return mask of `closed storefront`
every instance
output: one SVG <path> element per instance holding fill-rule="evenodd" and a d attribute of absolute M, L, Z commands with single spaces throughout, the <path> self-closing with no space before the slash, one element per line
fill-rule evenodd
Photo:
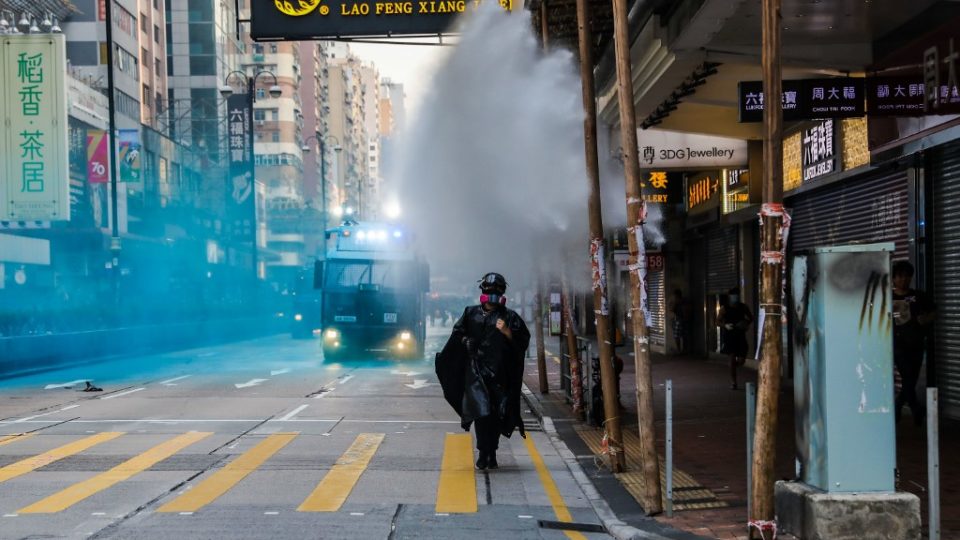
<path fill-rule="evenodd" d="M 666 339 L 668 322 L 665 286 L 665 256 L 661 253 L 650 253 L 648 257 L 647 288 L 648 292 L 648 306 L 650 315 L 649 328 L 650 346 L 661 352 L 665 352 Z"/>
<path fill-rule="evenodd" d="M 736 226 L 728 226 L 715 228 L 707 232 L 707 267 L 706 284 L 708 293 L 719 294 L 724 294 L 730 289 L 739 285 L 738 235 Z"/>
<path fill-rule="evenodd" d="M 956 210 L 960 200 L 960 144 L 955 142 L 936 149 L 929 154 L 928 182 L 932 185 L 931 215 L 933 243 L 932 250 L 932 291 L 937 308 L 934 345 L 934 384 L 940 388 L 940 399 L 946 415 L 960 418 L 960 214 Z"/>
<path fill-rule="evenodd" d="M 858 178 L 852 178 L 840 183 L 789 198 L 785 206 L 791 209 L 792 223 L 789 235 L 789 250 L 795 252 L 820 247 L 839 245 L 895 242 L 895 259 L 906 259 L 910 256 L 909 227 L 909 212 L 910 204 L 908 175 L 906 169 L 892 169 L 869 172 Z"/>

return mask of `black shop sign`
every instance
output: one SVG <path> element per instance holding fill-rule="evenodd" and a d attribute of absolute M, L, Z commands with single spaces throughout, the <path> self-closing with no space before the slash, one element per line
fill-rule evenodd
<path fill-rule="evenodd" d="M 858 78 L 844 77 L 840 78 L 792 80 L 783 80 L 781 100 L 784 121 L 794 121 L 830 118 L 860 117 L 865 114 L 864 99 L 864 79 Z M 741 81 L 738 86 L 739 122 L 762 122 L 764 107 L 764 95 L 761 81 Z"/>
<path fill-rule="evenodd" d="M 806 182 L 838 171 L 837 134 L 837 124 L 832 118 L 815 123 L 808 128 L 802 130 L 801 146 L 802 152 L 803 181 Z"/>

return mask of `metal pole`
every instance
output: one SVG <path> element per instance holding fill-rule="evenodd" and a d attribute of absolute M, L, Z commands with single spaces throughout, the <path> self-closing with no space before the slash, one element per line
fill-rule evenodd
<path fill-rule="evenodd" d="M 326 244 L 326 240 L 325 231 L 328 225 L 327 214 L 326 180 L 325 173 L 325 144 L 322 138 L 318 137 L 320 156 L 321 177 L 320 180 L 321 185 L 322 209 L 323 248 L 323 252 L 325 256 Z"/>
<path fill-rule="evenodd" d="M 622 156 L 625 173 L 625 188 L 630 258 L 631 306 L 629 313 L 632 325 L 636 371 L 636 391 L 641 460 L 643 469 L 644 487 L 642 504 L 648 515 L 656 514 L 662 511 L 659 463 L 655 436 L 652 373 L 649 351 L 649 337 L 647 332 L 645 295 L 646 287 L 646 262 L 643 226 L 646 211 L 641 191 L 636 119 L 630 48 L 627 0 L 613 0 L 614 39 Z"/>
<path fill-rule="evenodd" d="M 254 273 L 254 284 L 259 279 L 258 256 L 258 248 L 259 226 L 257 218 L 256 171 L 255 161 L 249 165 L 253 170 L 253 219 L 253 237 L 251 253 Z M 255 84 L 257 73 L 252 77 L 247 76 L 247 105 L 249 109 L 248 122 L 248 128 L 252 151 L 255 138 L 253 133 L 253 129 L 254 104 L 256 99 L 255 90 Z"/>
<path fill-rule="evenodd" d="M 549 393 L 549 386 L 546 367 L 543 322 L 543 288 L 541 280 L 538 278 L 534 297 L 533 308 L 534 322 L 536 334 L 536 345 L 537 363 L 539 378 L 539 387 L 541 395 Z"/>
<path fill-rule="evenodd" d="M 751 514 L 752 502 L 751 498 L 752 492 L 752 474 L 754 430 L 756 407 L 755 397 L 756 395 L 753 382 L 747 382 L 745 387 L 746 393 L 746 449 L 747 461 L 746 465 L 747 477 L 747 503 L 748 519 Z"/>
<path fill-rule="evenodd" d="M 108 104 L 108 124 L 110 191 L 111 195 L 111 239 L 110 244 L 114 314 L 117 318 L 120 299 L 119 285 L 120 273 L 119 261 L 121 248 L 121 244 L 119 224 L 117 162 L 116 157 L 117 150 L 116 139 L 117 132 L 115 115 L 114 50 L 112 20 L 113 0 L 106 0 L 104 5 L 105 27 L 106 31 Z"/>
<path fill-rule="evenodd" d="M 625 465 L 619 408 L 617 382 L 613 362 L 613 347 L 610 336 L 608 292 L 606 285 L 606 265 L 600 193 L 599 162 L 596 138 L 597 128 L 592 50 L 593 46 L 590 16 L 587 0 L 576 0 L 579 37 L 579 48 L 584 116 L 584 135 L 587 171 L 590 188 L 588 206 L 591 255 L 593 259 L 593 290 L 597 340 L 599 348 L 601 379 L 605 418 L 605 431 L 611 471 L 616 472 L 624 471 Z"/>
<path fill-rule="evenodd" d="M 673 517 L 673 419 L 672 396 L 672 379 L 666 380 L 666 428 L 665 439 L 666 451 L 666 512 L 668 517 Z"/>
<path fill-rule="evenodd" d="M 938 388 L 927 388 L 927 434 L 928 464 L 928 518 L 929 540 L 939 540 L 941 527 L 940 506 L 940 474 L 939 455 Z"/>
<path fill-rule="evenodd" d="M 765 101 L 764 111 L 763 168 L 763 204 L 761 210 L 761 296 L 760 309 L 764 312 L 763 343 L 760 358 L 756 428 L 755 429 L 751 520 L 761 529 L 774 528 L 774 474 L 782 350 L 781 338 L 783 249 L 782 240 L 783 211 L 782 156 L 782 88 L 780 54 L 781 45 L 780 0 L 762 0 L 762 70 Z"/>

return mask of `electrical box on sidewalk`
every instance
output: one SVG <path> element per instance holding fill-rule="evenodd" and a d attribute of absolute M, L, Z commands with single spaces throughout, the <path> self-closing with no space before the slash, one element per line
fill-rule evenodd
<path fill-rule="evenodd" d="M 801 481 L 828 492 L 877 492 L 894 490 L 895 447 L 893 364 L 892 282 L 890 272 L 890 260 L 894 244 L 880 244 L 818 248 L 795 257 L 791 269 L 791 344 L 793 348 L 796 422 L 796 441 Z"/>

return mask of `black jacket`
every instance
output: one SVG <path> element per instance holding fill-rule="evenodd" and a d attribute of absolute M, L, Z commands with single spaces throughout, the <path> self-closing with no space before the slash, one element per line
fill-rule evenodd
<path fill-rule="evenodd" d="M 512 310 L 501 307 L 489 313 L 483 311 L 482 305 L 469 306 L 454 326 L 451 336 L 441 352 L 436 355 L 436 371 L 446 399 L 460 416 L 463 429 L 469 430 L 472 421 L 494 414 L 498 417 L 502 435 L 509 437 L 515 428 L 519 428 L 521 435 L 525 437 L 520 411 L 520 397 L 525 354 L 530 340 L 530 334 L 522 318 Z M 511 340 L 496 328 L 497 319 L 503 319 L 512 333 Z"/>

